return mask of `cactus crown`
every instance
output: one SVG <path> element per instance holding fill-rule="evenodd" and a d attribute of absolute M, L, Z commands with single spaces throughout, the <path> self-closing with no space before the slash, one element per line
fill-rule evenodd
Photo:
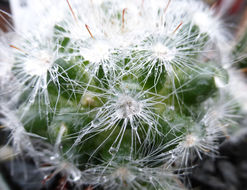
<path fill-rule="evenodd" d="M 5 117 L 0 122 L 11 131 L 12 142 L 18 153 L 31 155 L 48 177 L 60 172 L 67 181 L 79 187 L 83 184 L 98 185 L 108 189 L 180 189 L 174 178 L 173 170 L 180 170 L 193 165 L 195 157 L 202 159 L 204 154 L 214 156 L 217 152 L 219 139 L 225 135 L 229 127 L 236 126 L 239 108 L 227 90 L 228 75 L 224 65 L 230 63 L 230 56 L 227 51 L 227 40 L 224 36 L 223 23 L 213 10 L 198 0 L 159 0 L 152 2 L 133 0 L 122 1 L 118 0 L 84 1 L 72 1 L 56 2 L 51 1 L 48 9 L 38 18 L 40 22 L 31 28 L 25 29 L 23 33 L 11 42 L 11 47 L 7 50 L 9 59 L 10 73 L 14 81 L 12 89 L 7 94 L 9 100 L 1 105 L 1 111 Z"/>

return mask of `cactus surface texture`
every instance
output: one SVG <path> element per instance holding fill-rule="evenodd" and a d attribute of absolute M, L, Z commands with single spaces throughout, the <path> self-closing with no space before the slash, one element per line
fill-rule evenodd
<path fill-rule="evenodd" d="M 41 3 L 32 24 L 15 33 L 11 39 L 1 38 L 0 51 L 0 80 L 1 84 L 0 113 L 1 130 L 10 130 L 9 142 L 1 149 L 11 146 L 15 155 L 31 157 L 37 167 L 44 174 L 43 184 L 47 183 L 58 174 L 63 177 L 63 183 L 72 185 L 74 189 L 80 189 L 87 184 L 87 189 L 99 188 L 116 190 L 117 189 L 144 190 L 161 189 L 168 190 L 185 188 L 179 180 L 177 172 L 180 177 L 186 175 L 186 168 L 194 167 L 196 160 L 201 159 L 205 156 L 217 156 L 219 143 L 241 126 L 241 119 L 247 108 L 238 94 L 235 73 L 232 69 L 231 37 L 217 12 L 199 0 L 155 0 L 151 1 L 133 0 L 60 0 Z"/>

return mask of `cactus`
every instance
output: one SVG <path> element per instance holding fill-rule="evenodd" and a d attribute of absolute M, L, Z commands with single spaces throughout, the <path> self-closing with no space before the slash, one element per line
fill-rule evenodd
<path fill-rule="evenodd" d="M 22 31 L 16 31 L 17 35 L 8 42 L 1 41 L 1 61 L 8 70 L 2 79 L 1 92 L 1 123 L 4 129 L 11 131 L 10 141 L 17 155 L 30 155 L 38 167 L 44 174 L 44 184 L 58 173 L 64 177 L 66 183 L 73 184 L 77 189 L 86 184 L 92 187 L 102 187 L 106 189 L 185 189 L 178 181 L 176 173 L 194 165 L 197 158 L 202 159 L 204 155 L 215 156 L 221 139 L 226 137 L 240 125 L 242 106 L 229 88 L 231 79 L 229 73 L 232 62 L 229 43 L 230 37 L 224 24 L 214 11 L 201 1 L 193 0 L 167 0 L 149 1 L 130 0 L 68 1 L 50 2 L 38 18 L 39 22 Z"/>

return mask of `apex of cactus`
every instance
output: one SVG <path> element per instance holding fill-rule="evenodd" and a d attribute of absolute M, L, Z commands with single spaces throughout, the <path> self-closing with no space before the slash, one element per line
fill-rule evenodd
<path fill-rule="evenodd" d="M 11 77 L 16 81 L 9 91 L 3 90 L 6 96 L 13 97 L 0 106 L 0 121 L 11 133 L 11 139 L 18 154 L 23 155 L 28 152 L 39 168 L 45 173 L 43 184 L 59 173 L 67 183 L 79 188 L 86 184 L 92 187 L 101 186 L 106 189 L 179 189 L 175 172 L 193 166 L 195 158 L 203 159 L 203 155 L 216 156 L 220 138 L 227 137 L 229 129 L 240 126 L 240 116 L 244 113 L 242 107 L 229 89 L 232 84 L 227 66 L 232 64 L 230 51 L 226 50 L 229 35 L 226 29 L 222 29 L 223 23 L 213 10 L 199 0 L 161 0 L 155 1 L 86 0 L 82 2 L 75 0 L 65 1 L 50 1 L 43 4 L 37 22 L 30 28 L 25 28 L 10 44 L 8 51 L 3 51 L 4 46 L 0 45 L 0 52 L 10 58 L 10 70 L 4 80 L 10 82 Z M 0 56 L 0 66 L 3 61 Z M 1 103 L 6 99 L 0 99 Z"/>

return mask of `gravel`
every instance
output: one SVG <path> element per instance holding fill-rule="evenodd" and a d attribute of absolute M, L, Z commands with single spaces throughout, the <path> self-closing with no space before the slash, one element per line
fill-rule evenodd
<path fill-rule="evenodd" d="M 190 173 L 187 177 L 190 179 L 190 183 L 186 183 L 190 189 L 197 187 L 202 190 L 247 190 L 247 130 L 242 130 L 235 136 L 231 138 L 224 141 L 219 148 L 219 153 L 220 153 L 217 157 L 213 158 L 205 157 L 203 160 L 199 161 L 198 166 L 190 170 Z"/>

